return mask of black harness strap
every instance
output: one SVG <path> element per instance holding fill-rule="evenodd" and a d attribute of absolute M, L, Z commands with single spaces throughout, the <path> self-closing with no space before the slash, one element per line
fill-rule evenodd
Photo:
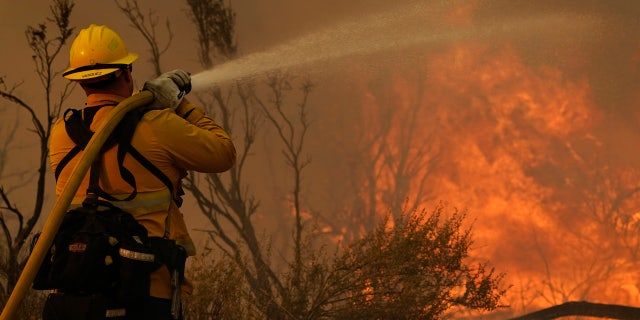
<path fill-rule="evenodd" d="M 136 149 L 131 145 L 129 143 L 129 153 L 141 164 L 155 176 L 160 180 L 167 186 L 170 191 L 177 206 L 180 207 L 182 204 L 182 198 L 178 195 L 174 197 L 173 185 L 170 179 L 165 174 L 146 158 Z"/>
<path fill-rule="evenodd" d="M 95 115 L 99 109 L 106 105 L 98 105 L 100 106 L 87 107 L 83 110 L 71 109 L 67 109 L 63 115 L 63 119 L 65 122 L 65 128 L 67 133 L 76 145 L 63 157 L 55 170 L 55 179 L 57 180 L 63 169 L 80 151 L 84 150 L 90 139 L 93 133 L 90 129 L 90 125 Z M 115 143 L 114 135 L 111 135 L 102 147 L 101 152 L 105 151 L 112 147 Z"/>
<path fill-rule="evenodd" d="M 68 164 L 70 160 L 74 158 L 82 149 L 78 146 L 77 145 L 69 151 L 63 158 L 60 162 L 55 171 L 55 180 L 57 181 L 61 173 L 63 168 Z"/>
<path fill-rule="evenodd" d="M 99 155 L 93 163 L 90 172 L 90 184 L 87 193 L 96 195 L 109 201 L 126 201 L 131 200 L 137 196 L 137 188 L 134 175 L 124 165 L 125 154 L 129 153 L 142 165 L 167 186 L 176 204 L 180 205 L 182 198 L 175 198 L 173 184 L 169 178 L 159 169 L 131 145 L 131 140 L 137 124 L 144 114 L 143 112 L 135 110 L 126 114 L 102 147 Z M 55 173 L 56 181 L 64 167 L 82 150 L 84 150 L 94 133 L 90 129 L 90 125 L 95 115 L 100 108 L 108 105 L 101 105 L 99 106 L 84 108 L 84 118 L 81 110 L 71 109 L 67 110 L 64 115 L 65 127 L 67 133 L 76 145 L 63 158 L 56 168 Z M 133 188 L 133 192 L 123 199 L 116 198 L 102 190 L 99 185 L 99 170 L 102 159 L 102 153 L 116 145 L 118 145 L 117 155 L 118 165 L 121 177 L 126 182 Z"/>

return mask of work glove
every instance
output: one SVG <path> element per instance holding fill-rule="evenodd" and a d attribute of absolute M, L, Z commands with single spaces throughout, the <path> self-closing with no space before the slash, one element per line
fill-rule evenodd
<path fill-rule="evenodd" d="M 158 77 L 145 83 L 142 89 L 152 92 L 154 96 L 154 101 L 147 107 L 150 109 L 161 109 L 170 108 L 174 109 L 178 106 L 184 95 L 191 90 L 191 79 L 189 73 L 183 70 L 177 69 L 172 71 L 164 73 Z"/>

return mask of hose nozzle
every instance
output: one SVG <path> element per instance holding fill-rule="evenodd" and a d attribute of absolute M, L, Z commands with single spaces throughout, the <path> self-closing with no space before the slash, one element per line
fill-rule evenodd
<path fill-rule="evenodd" d="M 184 86 L 179 89 L 182 91 L 184 91 L 184 94 L 188 94 L 192 89 L 191 78 L 191 73 L 189 72 L 186 73 L 189 75 L 189 80 Z"/>
<path fill-rule="evenodd" d="M 191 79 L 190 78 L 191 74 L 190 72 L 186 72 L 189 76 L 189 81 L 186 81 L 183 86 L 178 86 L 178 88 L 180 91 L 177 97 L 178 99 L 182 99 L 184 96 L 185 95 L 189 93 L 192 89 Z"/>

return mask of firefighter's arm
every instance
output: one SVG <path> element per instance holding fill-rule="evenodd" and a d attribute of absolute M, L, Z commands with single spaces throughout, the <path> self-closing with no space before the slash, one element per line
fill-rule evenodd
<path fill-rule="evenodd" d="M 201 108 L 190 102 L 185 98 L 175 110 L 175 115 L 168 114 L 164 122 L 164 129 L 162 133 L 163 144 L 168 148 L 178 166 L 188 170 L 193 170 L 203 172 L 222 172 L 228 170 L 236 163 L 236 151 L 234 145 L 227 132 L 215 121 L 204 112 Z"/>

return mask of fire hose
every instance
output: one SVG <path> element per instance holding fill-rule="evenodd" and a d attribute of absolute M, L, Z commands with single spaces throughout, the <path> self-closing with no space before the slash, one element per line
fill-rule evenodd
<path fill-rule="evenodd" d="M 82 181 L 89 169 L 94 159 L 99 153 L 102 146 L 118 124 L 127 113 L 153 101 L 154 97 L 150 91 L 143 91 L 120 102 L 107 117 L 97 130 L 88 143 L 76 166 L 73 170 L 70 179 L 57 199 L 51 212 L 44 225 L 40 236 L 0 316 L 0 320 L 13 320 L 22 301 L 30 288 L 43 261 L 51 245 L 74 196 Z"/>

